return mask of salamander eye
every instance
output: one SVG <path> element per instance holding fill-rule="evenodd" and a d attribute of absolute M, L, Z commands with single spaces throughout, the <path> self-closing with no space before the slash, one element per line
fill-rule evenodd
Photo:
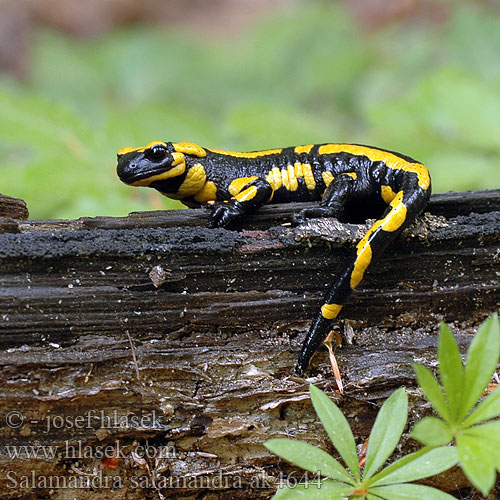
<path fill-rule="evenodd" d="M 147 156 L 152 160 L 158 161 L 163 159 L 166 157 L 167 153 L 167 149 L 162 145 L 158 144 L 151 147 L 147 152 Z"/>

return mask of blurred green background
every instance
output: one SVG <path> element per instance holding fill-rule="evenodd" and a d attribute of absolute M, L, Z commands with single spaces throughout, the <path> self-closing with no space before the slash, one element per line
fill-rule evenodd
<path fill-rule="evenodd" d="M 32 218 L 68 218 L 97 215 L 126 215 L 129 211 L 181 207 L 151 190 L 123 186 L 115 176 L 116 151 L 123 146 L 139 147 L 153 140 L 196 142 L 204 146 L 238 150 L 251 150 L 316 142 L 357 142 L 400 151 L 421 160 L 431 169 L 434 192 L 500 187 L 500 10 L 473 2 L 454 2 L 442 22 L 395 20 L 375 29 L 359 22 L 342 2 L 310 1 L 285 3 L 267 12 L 240 32 L 217 37 L 192 27 L 134 24 L 109 30 L 94 39 L 81 40 L 43 27 L 34 32 L 27 74 L 21 81 L 4 72 L 0 77 L 0 192 L 27 200 Z"/>

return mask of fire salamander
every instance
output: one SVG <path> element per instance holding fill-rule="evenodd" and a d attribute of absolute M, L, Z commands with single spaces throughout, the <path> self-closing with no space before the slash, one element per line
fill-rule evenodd
<path fill-rule="evenodd" d="M 120 179 L 128 185 L 152 187 L 168 197 L 179 200 L 191 208 L 207 204 L 211 211 L 211 227 L 226 227 L 240 220 L 266 203 L 277 203 L 322 200 L 317 207 L 301 209 L 294 217 L 294 222 L 299 223 L 308 218 L 323 217 L 340 217 L 350 210 L 365 209 L 365 215 L 379 217 L 356 246 L 355 254 L 345 269 L 330 288 L 304 342 L 296 368 L 296 373 L 303 373 L 313 355 L 331 329 L 333 321 L 337 316 L 351 293 L 360 283 L 369 265 L 417 216 L 427 204 L 431 191 L 430 175 L 426 167 L 410 157 L 391 151 L 356 144 L 330 144 L 308 145 L 243 153 L 204 148 L 189 142 L 176 143 L 155 141 L 141 148 L 122 148 L 118 153 L 117 173 Z"/>

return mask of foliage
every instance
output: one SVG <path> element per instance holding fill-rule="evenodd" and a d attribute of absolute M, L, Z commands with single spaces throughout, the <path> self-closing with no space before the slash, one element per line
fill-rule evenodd
<path fill-rule="evenodd" d="M 500 471 L 500 420 L 491 420 L 500 415 L 500 386 L 488 395 L 476 406 L 478 401 L 496 369 L 500 354 L 500 326 L 497 315 L 494 315 L 483 323 L 469 346 L 465 367 L 463 366 L 457 344 L 447 325 L 442 324 L 438 354 L 440 375 L 442 388 L 429 369 L 421 365 L 414 365 L 419 385 L 425 393 L 426 397 L 441 418 L 433 417 L 426 417 L 414 426 L 411 436 L 427 446 L 443 446 L 454 440 L 463 470 L 473 485 L 486 496 L 495 483 L 496 470 Z"/>
<path fill-rule="evenodd" d="M 500 415 L 500 386 L 477 404 L 497 365 L 500 354 L 500 325 L 496 313 L 483 323 L 469 346 L 465 367 L 463 366 L 457 344 L 447 326 L 441 326 L 438 354 L 442 389 L 430 370 L 420 365 L 414 366 L 419 384 L 428 400 L 442 418 L 426 417 L 415 425 L 411 433 L 412 437 L 423 443 L 425 447 L 414 453 L 403 457 L 380 471 L 379 470 L 397 447 L 407 420 L 407 397 L 403 388 L 396 390 L 381 407 L 370 435 L 364 469 L 360 471 L 354 437 L 347 421 L 337 406 L 319 389 L 311 385 L 310 390 L 313 405 L 333 445 L 341 457 L 346 467 L 324 451 L 306 443 L 288 439 L 270 439 L 264 446 L 287 461 L 324 478 L 319 480 L 280 489 L 273 498 L 277 500 L 307 498 L 334 500 L 348 498 L 385 499 L 389 500 L 450 499 L 454 497 L 429 487 L 410 483 L 446 471 L 458 462 L 473 485 L 485 495 L 492 489 L 495 479 L 495 469 L 500 471 L 500 420 L 491 420 Z M 448 446 L 453 439 L 456 446 Z"/>
<path fill-rule="evenodd" d="M 407 421 L 407 397 L 403 387 L 391 395 L 381 407 L 370 435 L 364 470 L 361 472 L 358 462 L 354 437 L 347 421 L 336 405 L 319 389 L 311 384 L 310 391 L 314 407 L 332 443 L 342 458 L 347 468 L 325 452 L 311 445 L 289 439 L 273 439 L 266 442 L 265 446 L 271 451 L 294 464 L 311 472 L 332 479 L 324 479 L 315 485 L 305 483 L 292 488 L 281 488 L 273 498 L 277 500 L 307 498 L 335 500 L 346 498 L 383 498 L 389 500 L 410 499 L 449 499 L 454 498 L 431 487 L 411 484 L 410 482 L 437 474 L 448 469 L 457 463 L 458 457 L 455 448 L 446 446 L 427 448 L 406 456 L 380 471 L 379 470 L 397 446 Z"/>
<path fill-rule="evenodd" d="M 156 139 L 179 141 L 190 140 L 207 146 L 247 150 L 312 142 L 361 142 L 404 152 L 425 162 L 432 170 L 434 191 L 496 187 L 500 166 L 500 53 L 497 49 L 500 35 L 500 20 L 483 7 L 462 3 L 444 26 L 433 27 L 398 23 L 380 32 L 365 33 L 337 3 L 316 0 L 270 12 L 260 25 L 240 35 L 236 40 L 215 39 L 170 28 L 136 28 L 118 31 L 94 41 L 77 41 L 45 31 L 36 38 L 30 77 L 24 84 L 0 78 L 0 192 L 26 198 L 33 217 L 71 217 L 100 214 L 122 216 L 132 210 L 179 206 L 177 202 L 165 201 L 151 190 L 134 189 L 121 185 L 114 172 L 116 151 L 123 146 L 139 146 Z"/>

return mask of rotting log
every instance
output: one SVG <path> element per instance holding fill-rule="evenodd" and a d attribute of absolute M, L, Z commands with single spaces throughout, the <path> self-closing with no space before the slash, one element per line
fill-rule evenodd
<path fill-rule="evenodd" d="M 23 200 L 0 194 L 0 233 L 5 232 L 17 232 L 17 219 L 27 219 L 29 215 L 26 203 Z"/>
<path fill-rule="evenodd" d="M 380 404 L 396 388 L 405 384 L 410 396 L 410 423 L 430 411 L 416 387 L 411 364 L 416 361 L 435 367 L 439 320 L 449 321 L 464 352 L 479 323 L 500 306 L 500 191 L 435 194 L 426 212 L 371 268 L 343 312 L 337 325 L 351 343 L 336 352 L 346 389 L 343 398 L 336 394 L 326 349 L 315 356 L 307 380 L 291 375 L 302 341 L 325 290 L 368 226 L 316 219 L 295 228 L 287 223 L 297 205 L 268 206 L 250 218 L 240 231 L 207 228 L 206 210 L 139 213 L 121 218 L 96 217 L 69 221 L 34 221 L 11 218 L 0 226 L 0 329 L 1 389 L 0 498 L 160 498 L 212 499 L 269 498 L 278 478 L 299 478 L 301 474 L 267 452 L 261 443 L 272 437 L 293 436 L 332 451 L 312 408 L 307 389 L 311 381 L 334 397 L 353 427 L 358 444 L 366 440 Z M 436 484 L 451 491 L 468 485 L 454 470 L 439 477 Z M 410 451 L 417 445 L 406 438 L 401 451 Z"/>

